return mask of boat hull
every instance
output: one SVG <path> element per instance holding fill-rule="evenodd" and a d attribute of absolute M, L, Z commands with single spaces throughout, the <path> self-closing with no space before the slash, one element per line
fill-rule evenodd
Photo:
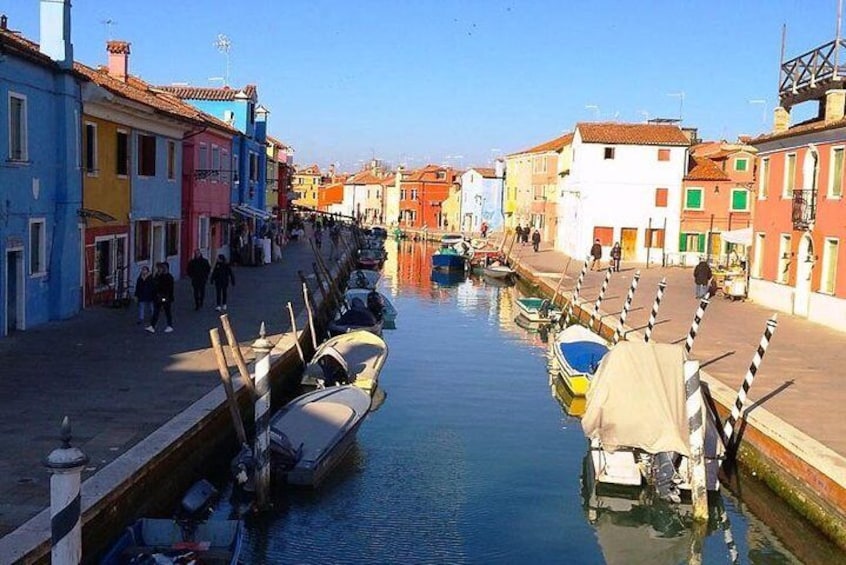
<path fill-rule="evenodd" d="M 483 274 L 488 277 L 496 279 L 506 279 L 514 275 L 515 275 L 515 271 L 507 267 L 483 267 Z"/>
<path fill-rule="evenodd" d="M 586 328 L 576 325 L 572 325 L 559 332 L 552 345 L 553 355 L 561 378 L 572 394 L 582 397 L 586 395 L 589 388 L 592 375 L 596 367 L 608 350 L 608 345 L 606 341 Z"/>
<path fill-rule="evenodd" d="M 454 254 L 439 254 L 441 253 L 432 255 L 432 268 L 436 270 L 449 271 L 461 271 L 465 270 L 466 261 L 463 256 Z"/>
<path fill-rule="evenodd" d="M 530 322 L 537 323 L 546 323 L 555 321 L 560 318 L 561 314 L 560 310 L 550 308 L 546 314 L 543 313 L 543 303 L 545 299 L 531 297 L 527 298 L 518 298 L 516 301 L 520 315 Z"/>

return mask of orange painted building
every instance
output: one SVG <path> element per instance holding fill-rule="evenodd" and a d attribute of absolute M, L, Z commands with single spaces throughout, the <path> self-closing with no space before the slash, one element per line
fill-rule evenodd
<path fill-rule="evenodd" d="M 451 167 L 442 167 L 435 165 L 428 166 L 409 172 L 407 178 L 403 175 L 400 186 L 400 225 L 404 227 L 428 227 L 434 230 L 442 226 L 445 218 L 442 208 L 443 202 L 450 196 L 450 189 L 457 180 L 456 172 Z"/>

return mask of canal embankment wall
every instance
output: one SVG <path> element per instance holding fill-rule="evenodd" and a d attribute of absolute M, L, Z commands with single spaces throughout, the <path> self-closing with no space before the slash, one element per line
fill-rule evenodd
<path fill-rule="evenodd" d="M 222 383 L 203 396 L 81 484 L 83 560 L 88 563 L 99 554 L 137 517 L 147 515 L 166 515 L 192 483 L 207 476 L 211 468 L 227 467 L 238 449 L 236 434 L 231 420 Z M 295 340 L 308 359 L 314 351 L 307 310 L 303 307 L 295 317 L 297 331 L 267 336 L 275 344 L 271 352 L 270 377 L 273 408 L 280 406 L 297 387 L 302 367 Z M 51 526 L 50 508 L 46 509 L 0 540 L 0 563 L 50 563 Z M 322 291 L 315 275 L 304 277 L 310 293 L 317 336 L 321 336 L 338 305 L 329 281 L 324 280 Z M 254 409 L 249 393 L 236 369 L 231 372 L 231 379 L 244 422 L 249 432 L 253 428 Z M 329 268 L 334 282 L 342 282 L 352 269 L 355 247 L 351 244 Z M 254 361 L 248 364 L 250 377 L 254 379 Z"/>

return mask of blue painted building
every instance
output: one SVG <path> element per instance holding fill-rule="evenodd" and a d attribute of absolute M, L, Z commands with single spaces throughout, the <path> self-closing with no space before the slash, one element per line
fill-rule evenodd
<path fill-rule="evenodd" d="M 40 46 L 11 31 L 6 16 L 0 18 L 0 165 L 0 316 L 0 336 L 33 327 L 51 320 L 65 319 L 79 312 L 82 303 L 81 232 L 82 174 L 80 162 L 81 85 L 85 80 L 73 71 L 73 50 L 71 42 L 70 1 L 41 2 Z"/>
<path fill-rule="evenodd" d="M 477 167 L 469 169 L 462 174 L 461 181 L 460 230 L 470 232 L 479 232 L 482 222 L 486 222 L 491 232 L 502 228 L 504 219 L 503 212 L 504 167 L 502 161 L 496 161 L 496 168 L 485 168 Z"/>

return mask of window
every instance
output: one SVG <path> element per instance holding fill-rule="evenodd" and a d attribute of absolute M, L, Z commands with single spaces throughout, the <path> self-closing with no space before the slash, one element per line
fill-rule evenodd
<path fill-rule="evenodd" d="M 179 252 L 179 221 L 171 221 L 166 223 L 166 256 L 176 256 Z"/>
<path fill-rule="evenodd" d="M 595 226 L 593 232 L 593 240 L 599 239 L 601 245 L 609 247 L 613 245 L 613 227 Z"/>
<path fill-rule="evenodd" d="M 155 176 L 156 172 L 156 137 L 151 135 L 138 134 L 137 138 L 138 144 L 138 152 L 137 159 L 138 163 L 137 174 L 140 176 Z"/>
<path fill-rule="evenodd" d="M 664 243 L 665 233 L 663 229 L 645 229 L 645 247 L 652 248 L 664 248 Z"/>
<path fill-rule="evenodd" d="M 828 187 L 828 198 L 842 198 L 843 169 L 844 147 L 839 147 L 832 149 L 832 155 Z"/>
<path fill-rule="evenodd" d="M 150 259 L 150 245 L 151 221 L 147 220 L 135 222 L 134 237 L 134 254 L 136 262 L 145 261 Z"/>
<path fill-rule="evenodd" d="M 752 276 L 756 278 L 762 278 L 765 241 L 765 233 L 757 233 L 755 240 Z"/>
<path fill-rule="evenodd" d="M 218 174 L 220 170 L 221 166 L 221 160 L 220 149 L 217 145 L 212 145 L 211 150 L 211 169 L 215 172 L 212 178 L 213 182 L 217 182 Z"/>
<path fill-rule="evenodd" d="M 820 292 L 830 294 L 834 294 L 835 290 L 837 263 L 837 259 L 839 244 L 838 239 L 830 238 L 826 238 L 823 251 L 823 264 L 821 280 Z"/>
<path fill-rule="evenodd" d="M 684 209 L 689 210 L 703 210 L 703 188 L 696 188 L 688 187 L 685 191 L 685 200 Z"/>
<path fill-rule="evenodd" d="M 607 160 L 613 160 L 615 157 L 615 148 L 613 147 L 605 147 L 604 150 L 604 159 Z"/>
<path fill-rule="evenodd" d="M 734 161 L 734 170 L 740 172 L 746 172 L 748 169 L 748 158 L 736 158 Z"/>
<path fill-rule="evenodd" d="M 176 142 L 169 140 L 167 142 L 167 178 L 170 180 L 174 180 L 176 175 Z"/>
<path fill-rule="evenodd" d="M 198 165 L 197 169 L 204 171 L 208 169 L 208 149 L 206 143 L 200 143 L 198 151 Z"/>
<path fill-rule="evenodd" d="M 759 185 L 759 189 L 758 198 L 761 200 L 765 200 L 768 194 L 769 174 L 769 158 L 764 158 L 761 162 Z"/>
<path fill-rule="evenodd" d="M 256 182 L 258 179 L 258 156 L 254 153 L 250 151 L 249 158 L 249 180 L 252 182 Z"/>
<path fill-rule="evenodd" d="M 446 174 L 445 171 L 438 171 L 436 175 L 436 177 L 438 180 L 442 180 L 446 178 Z"/>
<path fill-rule="evenodd" d="M 547 173 L 547 158 L 543 156 L 533 157 L 533 173 Z"/>
<path fill-rule="evenodd" d="M 669 161 L 670 159 L 670 149 L 664 148 L 660 148 L 662 149 L 658 149 L 658 161 Z"/>
<path fill-rule="evenodd" d="M 116 136 L 116 174 L 120 176 L 127 176 L 129 171 L 129 139 L 127 131 L 118 130 Z"/>
<path fill-rule="evenodd" d="M 114 269 L 113 262 L 113 249 L 115 242 L 114 238 L 109 237 L 102 239 L 98 238 L 95 242 L 94 256 L 94 267 L 95 269 L 94 278 L 97 288 L 105 288 L 110 286 Z"/>
<path fill-rule="evenodd" d="M 400 195 L 401 200 L 405 200 L 406 198 L 406 190 L 401 188 Z"/>
<path fill-rule="evenodd" d="M 667 208 L 668 188 L 656 188 L 655 197 L 655 207 L 663 208 Z"/>
<path fill-rule="evenodd" d="M 222 149 L 221 156 L 221 164 L 219 170 L 219 174 L 223 174 L 223 178 L 225 181 L 231 179 L 231 173 L 226 173 L 222 168 L 225 163 L 230 163 L 228 151 Z"/>
<path fill-rule="evenodd" d="M 778 260 L 778 269 L 776 275 L 776 282 L 781 283 L 788 283 L 789 271 L 791 260 L 791 235 L 787 234 L 781 234 L 779 239 Z"/>
<path fill-rule="evenodd" d="M 84 155 L 84 165 L 86 173 L 93 176 L 96 176 L 97 170 L 97 152 L 97 129 L 96 124 L 90 123 L 85 123 Z"/>
<path fill-rule="evenodd" d="M 44 219 L 31 219 L 29 225 L 30 264 L 29 274 L 33 276 L 40 276 L 46 274 L 46 224 Z"/>
<path fill-rule="evenodd" d="M 412 189 L 411 192 L 411 200 L 418 200 L 418 192 L 416 189 Z"/>
<path fill-rule="evenodd" d="M 795 187 L 795 177 L 796 155 L 794 152 L 786 156 L 785 169 L 785 173 L 783 185 L 783 192 L 782 194 L 783 198 L 792 198 L 792 194 Z"/>
<path fill-rule="evenodd" d="M 200 216 L 198 219 L 198 247 L 201 249 L 208 249 L 209 247 L 210 220 L 208 216 Z"/>
<path fill-rule="evenodd" d="M 27 100 L 25 96 L 9 92 L 9 159 L 13 161 L 28 161 Z"/>
<path fill-rule="evenodd" d="M 690 252 L 697 253 L 704 252 L 706 248 L 706 234 L 702 233 L 680 233 L 679 248 L 679 252 Z"/>
<path fill-rule="evenodd" d="M 240 178 L 240 158 L 238 154 L 233 154 L 233 161 L 232 165 L 233 173 L 233 177 L 232 179 L 234 184 L 239 184 Z"/>
<path fill-rule="evenodd" d="M 731 211 L 735 211 L 744 212 L 749 210 L 749 195 L 747 190 L 742 188 L 732 189 L 731 198 L 731 203 L 730 207 Z"/>

